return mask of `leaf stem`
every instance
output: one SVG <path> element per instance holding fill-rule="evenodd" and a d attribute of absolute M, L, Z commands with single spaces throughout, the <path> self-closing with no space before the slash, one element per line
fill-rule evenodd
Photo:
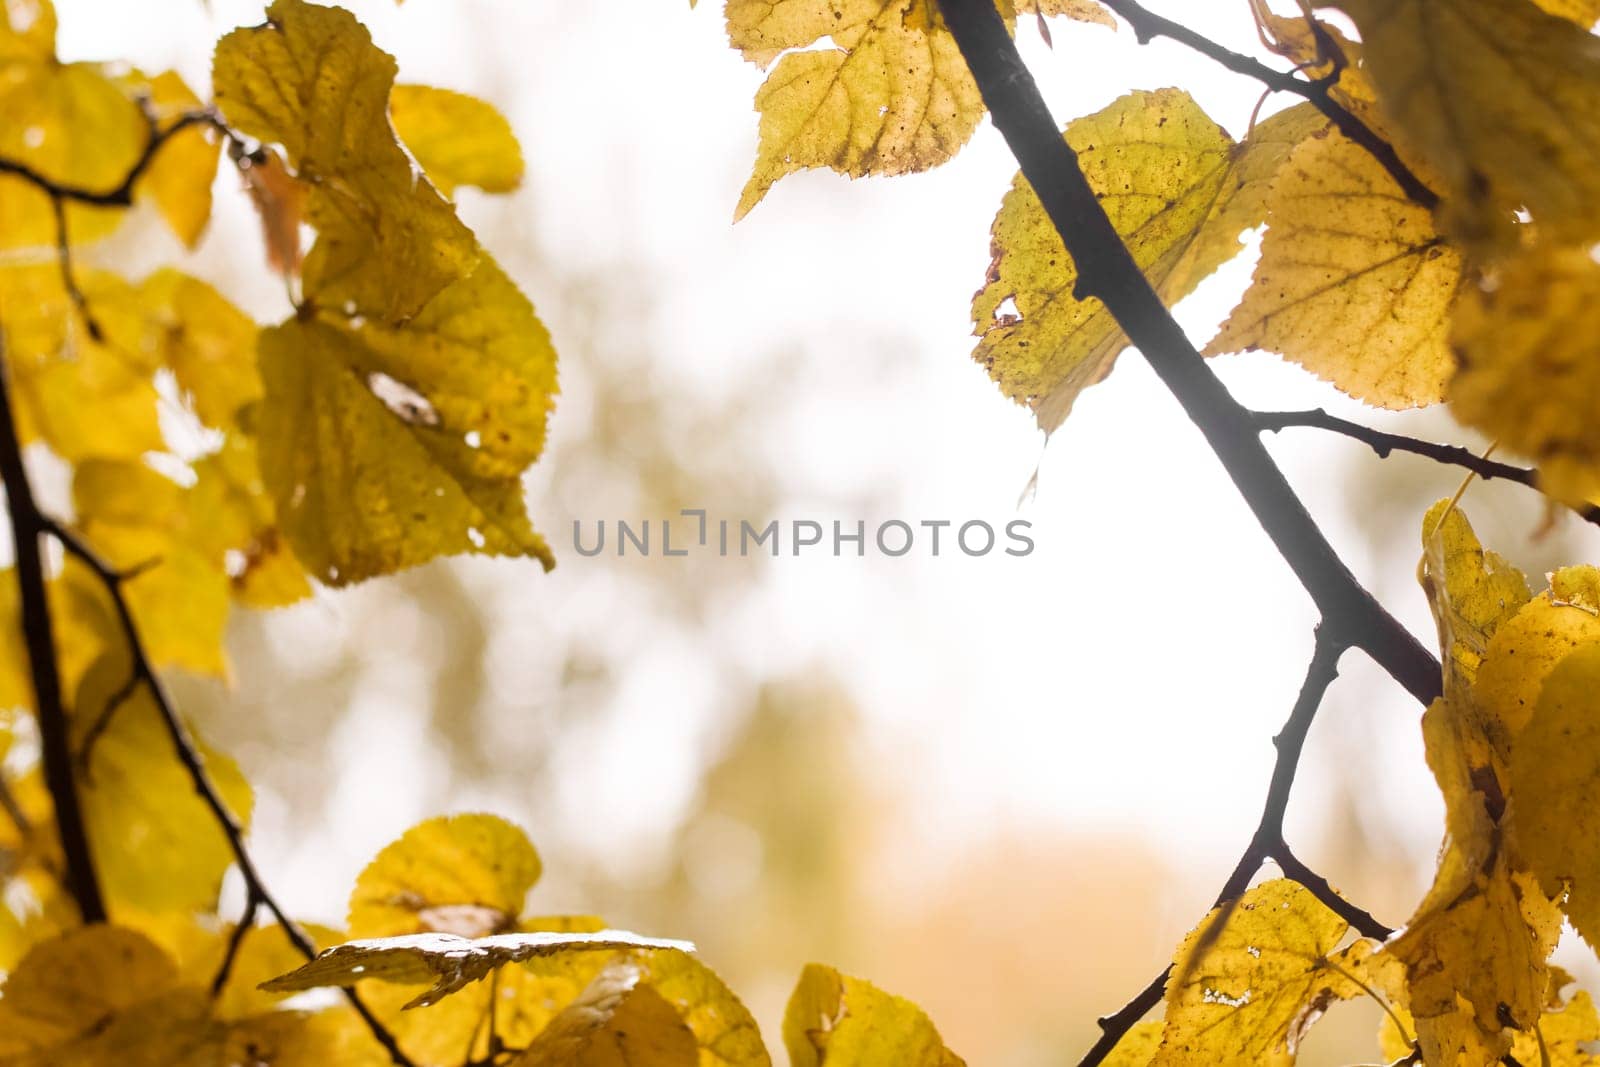
<path fill-rule="evenodd" d="M 65 860 L 65 882 L 85 923 L 104 922 L 107 914 L 90 848 L 76 783 L 69 724 L 56 657 L 54 625 L 48 597 L 40 539 L 49 529 L 48 521 L 37 507 L 23 460 L 21 444 L 12 406 L 8 370 L 0 337 L 0 478 L 4 485 L 9 512 L 17 579 L 20 587 L 21 625 L 32 679 L 46 785 L 52 797 L 59 837 Z"/>
<path fill-rule="evenodd" d="M 1127 21 L 1141 44 L 1148 44 L 1153 38 L 1166 37 L 1206 56 L 1231 71 L 1256 79 L 1273 91 L 1293 93 L 1307 100 L 1335 125 L 1345 137 L 1364 148 L 1380 163 L 1412 201 L 1431 210 L 1440 200 L 1400 158 L 1391 144 L 1354 114 L 1332 98 L 1331 91 L 1337 78 L 1305 80 L 1290 72 L 1276 70 L 1252 57 L 1233 51 L 1185 26 L 1152 12 L 1135 0 L 1100 0 L 1103 4 Z M 1342 63 L 1342 56 L 1334 46 L 1334 61 Z"/>

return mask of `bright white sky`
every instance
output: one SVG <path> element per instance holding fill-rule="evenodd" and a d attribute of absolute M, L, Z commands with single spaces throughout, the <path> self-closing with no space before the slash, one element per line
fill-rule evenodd
<path fill-rule="evenodd" d="M 774 560 L 762 575 L 770 593 L 725 629 L 752 666 L 830 663 L 857 685 L 887 769 L 924 800 L 923 848 L 981 827 L 1003 812 L 1084 829 L 1132 828 L 1204 872 L 1225 870 L 1254 825 L 1272 759 L 1270 743 L 1297 690 L 1311 642 L 1312 609 L 1201 440 L 1134 352 L 1088 394 L 1046 450 L 1026 411 L 1005 401 L 970 358 L 968 302 L 988 263 L 987 228 L 1015 165 L 987 122 L 955 162 L 928 176 L 850 182 L 824 171 L 785 179 L 740 226 L 729 221 L 755 149 L 756 121 L 750 102 L 762 76 L 727 47 L 716 1 L 628 0 L 607 4 L 536 4 L 503 0 L 375 0 L 351 5 L 401 63 L 402 77 L 484 94 L 505 106 L 532 166 L 519 201 L 545 247 L 576 267 L 642 259 L 657 272 L 653 365 L 714 394 L 740 372 L 741 358 L 784 337 L 809 354 L 807 403 L 770 426 L 770 446 L 818 489 L 888 477 L 903 518 L 1013 518 L 1019 492 L 1043 457 L 1038 498 L 1026 508 L 1039 548 L 1029 559 Z M 615 719 L 572 756 L 597 832 L 644 839 L 689 796 L 688 753 L 716 714 L 716 693 L 669 645 L 636 666 Z M 1184 86 L 1231 132 L 1242 133 L 1257 90 L 1166 41 L 1141 49 L 1129 33 L 1058 23 L 1051 53 L 1026 22 L 1018 37 L 1060 120 L 1093 111 L 1129 89 Z M 260 21 L 260 5 L 236 1 L 62 2 L 64 53 L 71 57 L 131 56 L 148 68 L 172 66 L 204 85 L 209 43 L 226 24 Z M 1378 764 L 1345 767 L 1361 791 L 1392 797 L 1404 837 L 1426 858 L 1437 839 L 1439 807 L 1415 737 L 1415 707 L 1352 657 L 1331 717 L 1347 716 L 1390 750 Z M 325 830 L 337 848 L 294 851 L 289 885 L 304 900 L 338 899 L 348 879 L 330 873 L 329 861 L 350 867 L 421 815 L 382 758 L 351 742 L 349 795 L 367 799 L 360 826 Z M 1357 573 L 1380 580 L 1394 610 L 1432 644 L 1425 603 L 1406 579 L 1411 559 L 1378 576 L 1346 520 L 1342 486 L 1354 446 L 1300 434 L 1272 446 Z M 1238 395 L 1267 407 L 1354 406 L 1270 355 L 1217 364 Z M 508 620 L 529 603 L 570 601 L 584 589 L 583 561 L 572 558 L 550 576 L 500 570 Z M 1236 262 L 1181 308 L 1182 319 L 1202 344 L 1249 276 L 1248 258 Z M 1247 4 L 1153 3 L 1243 50 L 1254 40 Z M 910 369 L 890 382 L 862 381 L 849 353 L 871 343 L 900 346 Z M 223 216 L 208 256 L 254 240 L 247 217 Z M 532 511 L 561 551 L 574 515 L 549 513 L 535 494 Z M 519 233 L 484 232 L 486 246 L 509 259 Z M 1299 800 L 1312 807 L 1325 781 L 1313 768 Z M 859 516 L 803 512 L 780 518 L 855 519 Z M 543 307 L 560 343 L 561 309 Z M 1456 477 L 1440 472 L 1437 496 L 1453 491 Z M 257 310 L 282 313 L 269 290 Z M 596 815 L 594 796 L 617 798 Z"/>

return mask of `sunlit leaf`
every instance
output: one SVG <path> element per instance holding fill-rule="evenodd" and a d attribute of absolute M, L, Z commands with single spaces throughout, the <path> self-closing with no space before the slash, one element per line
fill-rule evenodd
<path fill-rule="evenodd" d="M 488 192 L 507 193 L 519 186 L 523 173 L 523 159 L 519 145 L 505 117 L 490 103 L 467 94 L 420 85 L 394 85 L 389 97 L 390 118 L 394 128 L 435 187 L 448 197 L 458 186 L 471 185 Z"/>
<path fill-rule="evenodd" d="M 805 968 L 787 1006 L 783 1022 L 783 1035 L 792 1067 L 870 1067 L 891 1063 L 913 1067 L 957 1067 L 965 1062 L 945 1046 L 932 1021 L 911 1001 L 883 992 L 864 980 L 846 976 L 829 967 L 812 963 Z"/>

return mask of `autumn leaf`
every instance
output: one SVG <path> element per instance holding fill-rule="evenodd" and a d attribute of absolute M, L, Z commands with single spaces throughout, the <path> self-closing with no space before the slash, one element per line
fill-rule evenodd
<path fill-rule="evenodd" d="M 1444 658 L 1447 697 L 1464 696 L 1476 681 L 1493 635 L 1531 600 L 1531 594 L 1523 574 L 1499 555 L 1485 551 L 1464 514 L 1449 499 L 1436 502 L 1424 516 L 1422 581 L 1438 627 Z"/>
<path fill-rule="evenodd" d="M 432 184 L 443 194 L 450 197 L 458 186 L 470 185 L 495 194 L 513 191 L 520 184 L 523 173 L 523 155 L 508 122 L 492 104 L 466 94 L 420 85 L 394 85 L 389 97 L 390 120 L 402 141 L 419 163 Z"/>
<path fill-rule="evenodd" d="M 697 957 L 681 949 L 635 951 L 628 955 L 628 963 L 639 970 L 645 981 L 673 1006 L 690 1030 L 699 1046 L 701 1067 L 770 1067 L 771 1060 L 761 1038 L 757 1023 L 746 1006 L 715 972 Z"/>
<path fill-rule="evenodd" d="M 1330 959 L 1349 927 L 1302 886 L 1282 878 L 1250 888 L 1231 909 L 1216 909 L 1178 946 L 1172 971 L 1178 984 L 1169 985 L 1163 1042 L 1154 1063 L 1163 1067 L 1224 1063 L 1290 1064 L 1302 1033 L 1332 1001 L 1358 995 L 1360 991 Z M 1225 922 L 1219 932 L 1211 929 L 1212 922 Z"/>
<path fill-rule="evenodd" d="M 819 964 L 807 965 L 787 1005 L 783 1021 L 783 1035 L 792 1067 L 871 1067 L 891 1063 L 908 1067 L 958 1067 L 965 1062 L 946 1047 L 930 1019 L 911 1001 L 883 992 L 867 982 Z"/>
<path fill-rule="evenodd" d="M 369 33 L 348 12 L 293 0 L 275 0 L 264 26 L 236 30 L 219 41 L 212 66 L 216 101 L 231 124 L 251 136 L 282 145 L 290 164 L 308 188 L 307 217 L 320 236 L 303 267 L 306 296 L 325 306 L 340 307 L 349 302 L 364 315 L 395 324 L 411 318 L 443 288 L 470 273 L 479 256 L 475 240 L 445 200 L 427 182 L 418 180 L 388 121 L 389 94 L 397 68 L 393 59 L 373 45 Z"/>
<path fill-rule="evenodd" d="M 511 963 L 568 952 L 638 948 L 693 950 L 688 942 L 643 937 L 627 931 L 603 930 L 591 933 L 506 933 L 470 939 L 447 933 L 424 933 L 352 940 L 326 950 L 300 968 L 261 984 L 267 992 L 288 992 L 374 980 L 409 985 L 429 985 L 404 1006 L 424 1008 Z"/>
<path fill-rule="evenodd" d="M 1595 684 L 1600 675 L 1600 644 L 1591 643 L 1568 654 L 1545 678 L 1532 716 L 1518 738 L 1511 762 L 1514 838 L 1549 895 L 1556 896 L 1566 889 L 1564 908 L 1574 927 L 1592 946 L 1600 942 L 1600 838 L 1597 814 L 1600 810 L 1600 727 L 1594 713 Z"/>
<path fill-rule="evenodd" d="M 40 439 L 66 460 L 75 461 L 94 456 L 129 458 L 165 448 L 157 416 L 157 395 L 152 376 L 160 361 L 146 310 L 135 287 L 109 271 L 80 271 L 76 282 L 100 330 L 97 340 L 62 282 L 60 271 L 54 264 L 0 266 L 0 321 L 5 327 L 6 365 L 12 376 L 19 431 L 24 443 Z"/>
<path fill-rule="evenodd" d="M 1583 249 L 1543 249 L 1509 260 L 1493 273 L 1491 284 L 1468 288 L 1457 312 L 1451 337 L 1460 366 L 1450 386 L 1449 397 L 1454 414 L 1463 422 L 1499 439 L 1506 448 L 1532 457 L 1539 463 L 1542 488 L 1560 499 L 1578 502 L 1600 494 L 1600 425 L 1592 416 L 1600 397 L 1600 361 L 1594 358 L 1593 340 L 1600 325 L 1600 266 Z"/>
<path fill-rule="evenodd" d="M 0 127 L 0 157 L 25 165 L 49 181 L 98 193 L 117 188 L 142 151 L 148 130 L 140 110 L 120 86 L 92 63 L 60 63 L 55 56 L 56 15 L 48 0 L 21 0 L 0 13 L 0 111 L 7 119 Z M 49 196 L 16 174 L 0 174 L 0 249 L 54 246 L 60 237 Z M 70 239 L 82 242 L 106 235 L 119 224 L 125 212 L 118 208 L 72 203 L 64 206 Z"/>
<path fill-rule="evenodd" d="M 1536 1032 L 1522 1032 L 1517 1035 L 1512 1047 L 1512 1054 L 1520 1064 L 1531 1065 L 1547 1063 L 1552 1067 L 1600 1067 L 1600 1017 L 1588 992 L 1578 991 L 1569 1002 L 1540 1016 Z"/>
<path fill-rule="evenodd" d="M 1294 108 L 1265 120 L 1242 145 L 1236 145 L 1184 92 L 1131 93 L 1097 114 L 1070 123 L 1065 134 L 1114 225 L 1163 299 L 1172 304 L 1240 250 L 1239 234 L 1261 221 L 1266 185 L 1291 146 L 1326 123 L 1310 108 Z M 1076 300 L 1077 270 L 1033 190 L 1019 172 L 1003 202 L 992 227 L 992 260 L 986 285 L 974 296 L 973 318 L 980 341 L 974 354 L 1011 398 L 1027 403 L 1047 431 L 1061 424 L 1081 390 L 1102 378 L 1128 340 L 1099 299 Z"/>
<path fill-rule="evenodd" d="M 109 653 L 88 670 L 73 701 L 72 740 L 81 760 L 82 802 L 96 865 L 115 910 L 119 904 L 151 912 L 197 913 L 215 908 L 223 875 L 235 859 L 229 842 L 174 753 L 173 742 L 145 685 L 128 688 L 126 658 Z M 253 804 L 252 790 L 233 761 L 202 745 L 200 750 L 219 795 L 243 825 L 248 825 Z"/>
<path fill-rule="evenodd" d="M 1514 211 L 1526 208 L 1543 235 L 1565 242 L 1590 242 L 1600 237 L 1600 57 L 1589 34 L 1569 20 L 1545 13 L 1526 0 L 1341 0 L 1360 31 L 1364 61 L 1385 112 L 1402 139 L 1442 175 L 1450 194 L 1448 212 L 1459 231 L 1470 243 L 1509 243 Z"/>
<path fill-rule="evenodd" d="M 524 899 L 541 874 L 538 854 L 519 827 L 492 815 L 472 814 L 433 818 L 418 824 L 380 852 L 359 877 L 350 897 L 349 930 L 359 938 L 434 932 L 471 936 L 499 933 L 576 935 L 599 933 L 607 925 L 595 916 L 523 917 Z M 487 983 L 471 986 L 428 1007 L 405 1008 L 423 989 L 376 983 L 362 987 L 362 996 L 385 1021 L 410 1056 L 418 1063 L 454 1067 L 463 1049 L 477 1040 L 492 990 Z M 498 974 L 497 1033 L 512 1046 L 526 1046 L 566 1004 L 574 1000 L 616 953 L 600 949 L 533 957 Z"/>
<path fill-rule="evenodd" d="M 475 273 L 440 292 L 406 325 L 325 317 L 296 318 L 261 333 L 259 358 L 266 393 L 259 413 L 261 474 L 276 502 L 278 517 L 296 555 L 320 581 L 340 586 L 456 553 L 533 556 L 550 568 L 554 559 L 524 511 L 521 475 L 540 453 L 555 386 L 555 353 L 531 305 L 491 260 L 484 258 Z"/>
<path fill-rule="evenodd" d="M 211 216 L 212 190 L 220 154 L 220 143 L 204 124 L 195 124 L 174 134 L 167 131 L 181 118 L 202 108 L 203 104 L 177 73 L 170 70 L 150 78 L 135 70 L 118 79 L 125 92 L 143 101 L 163 141 L 135 187 L 136 196 L 149 196 L 175 235 L 188 247 L 195 248 Z"/>
<path fill-rule="evenodd" d="M 261 398 L 262 387 L 255 363 L 255 348 L 258 329 L 254 321 L 207 283 L 169 267 L 149 275 L 138 287 L 138 293 L 153 323 L 161 362 L 172 371 L 177 384 L 199 418 L 210 427 L 225 430 L 237 429 L 239 410 Z"/>
<path fill-rule="evenodd" d="M 1207 354 L 1257 349 L 1276 351 L 1352 395 L 1380 407 L 1407 408 L 1440 401 L 1453 364 L 1447 342 L 1449 314 L 1461 282 L 1461 258 L 1437 232 L 1429 210 L 1409 201 L 1389 173 L 1364 149 L 1331 130 L 1300 145 L 1277 174 L 1267 199 L 1268 228 L 1251 287 L 1205 350 Z"/>
<path fill-rule="evenodd" d="M 1575 648 L 1600 643 L 1600 570 L 1585 566 L 1565 568 L 1550 575 L 1551 587 L 1534 598 L 1500 626 L 1489 643 L 1473 694 L 1489 731 L 1502 753 L 1509 752 L 1532 716 L 1547 677 Z"/>
<path fill-rule="evenodd" d="M 511 1062 L 516 1067 L 695 1067 L 700 1063 L 697 1041 L 671 1004 L 648 984 L 641 984 L 642 975 L 637 968 L 621 962 L 604 969 L 580 996 L 560 1012 L 523 1053 Z"/>

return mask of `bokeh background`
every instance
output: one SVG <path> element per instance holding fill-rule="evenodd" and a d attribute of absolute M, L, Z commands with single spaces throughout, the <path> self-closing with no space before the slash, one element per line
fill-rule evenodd
<path fill-rule="evenodd" d="M 1274 755 L 1269 741 L 1293 701 L 1311 646 L 1312 609 L 1200 439 L 1139 358 L 1130 351 L 1048 442 L 970 359 L 969 300 L 988 266 L 988 224 L 1016 168 L 987 122 L 955 162 L 927 176 L 850 182 L 824 171 L 787 178 L 736 228 L 731 213 L 754 156 L 758 71 L 728 49 L 717 0 L 624 0 L 606 5 L 504 0 L 350 0 L 407 79 L 486 96 L 510 117 L 530 165 L 524 188 L 508 198 L 460 192 L 462 214 L 537 304 L 560 350 L 562 395 L 549 448 L 528 483 L 530 510 L 562 561 L 549 576 L 525 561 L 453 560 L 267 615 L 235 615 L 230 687 L 175 677 L 182 707 L 243 764 L 259 791 L 254 837 L 263 869 L 297 915 L 338 922 L 351 880 L 374 852 L 421 817 L 490 809 L 526 826 L 546 861 L 532 910 L 598 912 L 619 926 L 692 939 L 756 1010 L 773 1042 L 786 993 L 804 962 L 822 959 L 920 1002 L 970 1063 L 1008 1067 L 1069 1063 L 1094 1037 L 1094 1021 L 1144 984 L 1203 912 L 1254 826 Z M 1351 654 L 1312 735 L 1288 825 L 1300 854 L 1391 925 L 1402 923 L 1431 875 L 1443 809 L 1422 759 L 1417 707 L 1359 655 Z M 1038 547 L 1030 557 L 581 558 L 572 549 L 573 522 L 660 520 L 687 506 L 755 522 L 1028 518 Z M 1353 442 L 1292 430 L 1270 446 L 1354 570 L 1430 645 L 1433 629 L 1414 577 L 1421 511 L 1458 487 L 1458 473 L 1403 456 L 1381 462 Z M 1164 41 L 1141 48 L 1129 32 L 1060 22 L 1048 49 L 1026 19 L 1018 37 L 1060 120 L 1094 111 L 1130 89 L 1184 86 L 1236 137 L 1244 132 L 1259 89 Z M 59 0 L 64 59 L 123 58 L 207 86 L 210 44 L 230 27 L 262 20 L 251 0 Z M 266 322 L 288 313 L 236 176 L 224 167 L 210 236 L 187 256 L 154 224 L 132 226 L 93 256 L 128 271 L 181 260 Z M 1592 528 L 1548 518 L 1524 489 L 1474 484 L 1463 505 L 1485 539 L 1536 577 L 1556 565 L 1600 558 Z M 1386 428 L 1481 446 L 1440 413 L 1368 413 L 1274 356 L 1259 354 L 1216 363 L 1237 396 L 1265 409 L 1323 406 Z M 1354 1003 L 1314 1033 L 1305 1063 L 1369 1059 L 1377 1007 Z M 1246 254 L 1179 307 L 1180 319 L 1202 343 L 1249 280 Z M 1257 48 L 1246 2 L 1153 6 L 1243 51 Z"/>

